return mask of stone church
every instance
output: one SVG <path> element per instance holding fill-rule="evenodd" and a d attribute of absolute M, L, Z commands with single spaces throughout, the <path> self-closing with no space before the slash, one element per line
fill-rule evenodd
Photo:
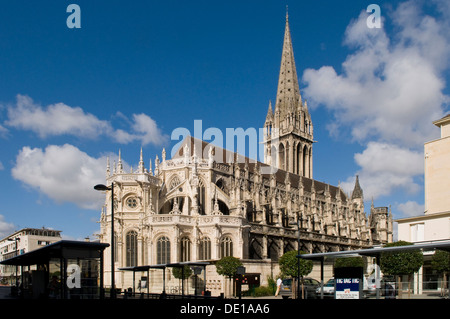
<path fill-rule="evenodd" d="M 300 249 L 308 253 L 325 252 L 366 248 L 392 241 L 392 217 L 388 208 L 371 206 L 368 215 L 365 210 L 362 191 L 357 175 L 353 191 L 349 196 L 339 187 L 313 180 L 313 124 L 306 102 L 301 97 L 287 17 L 286 22 L 280 72 L 274 110 L 270 102 L 264 125 L 264 164 L 192 137 L 186 137 L 170 160 L 166 156 L 165 149 L 147 168 L 144 164 L 142 149 L 138 168 L 124 172 L 120 152 L 118 162 L 111 167 L 108 160 L 106 171 L 107 185 L 114 183 L 116 286 L 120 288 L 132 287 L 132 274 L 118 268 L 146 265 L 155 265 L 187 261 L 215 261 L 225 256 L 233 256 L 242 260 L 247 272 L 260 275 L 261 284 L 267 283 L 267 275 L 278 276 L 278 258 L 288 251 Z M 111 193 L 107 192 L 100 220 L 101 229 L 99 235 L 101 242 L 111 242 Z M 207 267 L 206 288 L 216 295 L 224 291 L 224 277 L 218 276 L 213 265 Z M 158 269 L 149 274 L 150 288 L 161 293 L 162 274 Z M 105 252 L 105 285 L 108 286 L 110 265 L 109 248 Z"/>

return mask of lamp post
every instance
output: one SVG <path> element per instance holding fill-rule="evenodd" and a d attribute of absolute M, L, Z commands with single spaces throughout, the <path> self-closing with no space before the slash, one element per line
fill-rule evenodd
<path fill-rule="evenodd" d="M 114 267 L 115 259 L 114 253 L 115 249 L 114 242 L 114 182 L 112 182 L 110 187 L 106 186 L 107 185 L 99 184 L 94 186 L 94 189 L 100 191 L 106 191 L 110 190 L 111 192 L 111 288 L 110 297 L 111 299 L 115 299 L 116 294 L 115 287 L 115 271 Z"/>

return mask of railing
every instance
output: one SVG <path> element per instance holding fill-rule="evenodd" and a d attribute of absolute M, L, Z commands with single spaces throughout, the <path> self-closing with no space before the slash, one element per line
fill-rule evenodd
<path fill-rule="evenodd" d="M 173 293 L 153 293 L 135 292 L 135 293 L 124 291 L 116 295 L 118 299 L 223 299 L 223 296 L 210 296 L 209 294 L 203 295 L 205 294 L 199 294 L 195 295 L 189 294 L 181 294 L 181 292 Z"/>
<path fill-rule="evenodd" d="M 449 290 L 448 281 L 438 280 L 434 280 L 430 281 L 422 281 L 419 283 L 415 283 L 412 281 L 393 281 L 382 283 L 380 289 L 380 297 L 386 299 L 392 298 L 395 299 L 449 299 Z M 376 297 L 376 289 L 369 289 L 369 293 L 366 297 L 371 299 Z"/>
<path fill-rule="evenodd" d="M 216 224 L 229 224 L 238 225 L 242 223 L 243 218 L 238 216 L 218 215 L 217 216 L 211 215 L 192 216 L 184 215 L 159 214 L 158 214 L 151 216 L 151 222 L 154 224 L 177 223 L 182 224 L 193 224 L 198 220 L 199 225 Z"/>

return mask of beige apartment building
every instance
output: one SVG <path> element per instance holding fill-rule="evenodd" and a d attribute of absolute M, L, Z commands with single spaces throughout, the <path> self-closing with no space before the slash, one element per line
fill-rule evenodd
<path fill-rule="evenodd" d="M 0 260 L 5 260 L 31 251 L 42 247 L 61 240 L 61 231 L 44 228 L 24 228 L 0 240 Z M 16 285 L 16 279 L 20 278 L 20 267 L 5 265 L 0 265 L 0 284 L 9 284 Z"/>
<path fill-rule="evenodd" d="M 414 243 L 428 241 L 437 241 L 450 240 L 450 113 L 444 117 L 432 123 L 441 129 L 441 138 L 425 143 L 424 148 L 425 165 L 424 169 L 425 201 L 425 210 L 423 215 L 396 220 L 398 224 L 398 239 Z M 437 290 L 442 286 L 438 275 L 434 273 L 430 266 L 430 259 L 433 253 L 425 254 L 425 264 L 414 279 L 414 283 L 415 293 L 420 293 L 424 290 Z"/>

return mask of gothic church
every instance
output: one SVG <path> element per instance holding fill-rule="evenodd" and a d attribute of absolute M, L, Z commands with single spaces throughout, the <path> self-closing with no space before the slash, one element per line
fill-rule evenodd
<path fill-rule="evenodd" d="M 115 246 L 116 286 L 120 288 L 132 287 L 132 273 L 119 270 L 126 267 L 163 264 L 187 261 L 208 261 L 212 263 L 225 256 L 233 256 L 242 260 L 248 273 L 259 274 L 262 281 L 266 281 L 267 275 L 278 275 L 276 260 L 287 251 L 297 250 L 299 241 L 301 250 L 310 253 L 367 248 L 392 241 L 392 217 L 388 208 L 371 206 L 368 215 L 365 210 L 362 190 L 357 176 L 352 195 L 346 195 L 340 187 L 313 180 L 313 124 L 307 105 L 300 93 L 288 20 L 286 16 L 286 22 L 280 72 L 274 111 L 270 102 L 264 125 L 264 163 L 258 162 L 191 137 L 187 137 L 171 159 L 166 158 L 166 150 L 145 168 L 141 149 L 139 167 L 131 172 L 124 172 L 120 152 L 118 163 L 111 167 L 108 160 L 106 176 L 107 184 L 114 183 L 115 235 Z M 107 192 L 100 220 L 100 241 L 111 242 L 111 193 Z M 215 272 L 215 266 L 208 266 L 206 288 L 215 296 L 224 291 L 224 279 Z M 149 275 L 150 288 L 161 293 L 161 274 L 155 271 Z M 108 286 L 110 262 L 110 248 L 105 251 L 105 286 Z M 273 173 L 260 169 L 274 167 Z"/>

